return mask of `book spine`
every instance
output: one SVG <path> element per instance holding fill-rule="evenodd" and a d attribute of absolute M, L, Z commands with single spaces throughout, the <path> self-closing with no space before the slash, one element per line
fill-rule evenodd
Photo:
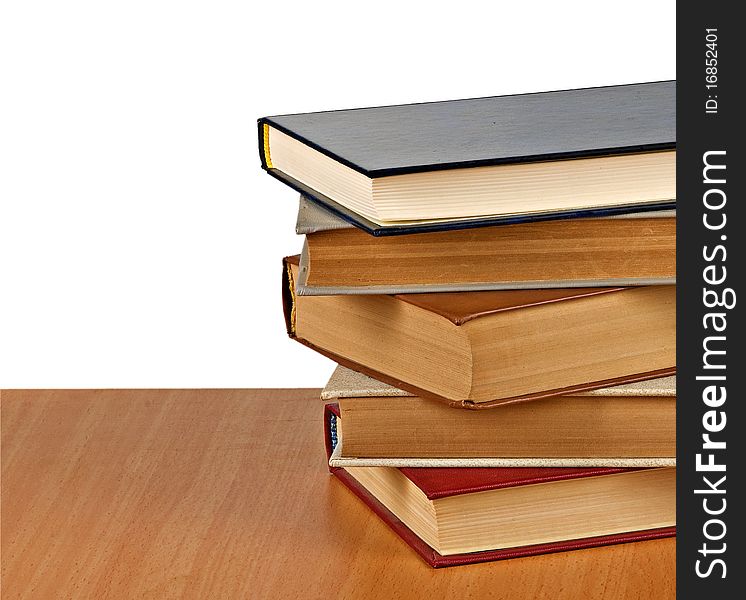
<path fill-rule="evenodd" d="M 295 332 L 295 283 L 293 280 L 293 276 L 288 256 L 283 259 L 282 284 L 282 295 L 283 313 L 286 326 L 287 335 L 292 339 L 296 339 Z"/>
<path fill-rule="evenodd" d="M 341 415 L 338 403 L 324 404 L 324 437 L 327 460 L 330 459 L 338 441 L 336 426 L 336 420 Z M 332 474 L 340 468 L 329 466 L 329 470 Z"/>
<path fill-rule="evenodd" d="M 257 123 L 258 127 L 258 146 L 262 169 L 268 170 L 272 168 L 271 160 L 269 150 L 269 139 L 268 130 L 269 126 L 263 119 L 259 119 Z"/>

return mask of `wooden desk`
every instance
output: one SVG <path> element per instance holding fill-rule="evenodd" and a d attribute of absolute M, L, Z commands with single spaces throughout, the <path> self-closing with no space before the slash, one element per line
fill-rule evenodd
<path fill-rule="evenodd" d="M 433 571 L 325 469 L 319 390 L 123 390 L 115 391 L 7 391 L 2 394 L 2 598 L 252 598 L 490 598 L 495 599 L 672 598 L 674 594 L 674 539 L 669 539 Z"/>

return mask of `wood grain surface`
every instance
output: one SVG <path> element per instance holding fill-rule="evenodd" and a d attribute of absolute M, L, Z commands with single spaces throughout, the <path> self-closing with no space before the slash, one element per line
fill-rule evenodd
<path fill-rule="evenodd" d="M 321 427 L 322 409 L 317 390 L 89 390 L 85 391 L 2 391 L 2 598 L 320 598 L 488 598 L 495 599 L 674 598 L 674 538 L 438 570 L 431 569 L 326 470 Z"/>

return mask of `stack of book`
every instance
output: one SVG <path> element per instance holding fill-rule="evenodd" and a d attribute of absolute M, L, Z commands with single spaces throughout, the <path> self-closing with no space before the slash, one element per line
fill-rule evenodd
<path fill-rule="evenodd" d="M 301 255 L 284 259 L 283 299 L 288 335 L 340 364 L 323 392 L 326 443 L 330 469 L 431 565 L 444 566 L 669 536 L 675 534 L 675 82 L 655 83 L 271 117 L 258 121 L 261 163 L 268 172 L 301 193 L 296 231 L 306 237 Z"/>

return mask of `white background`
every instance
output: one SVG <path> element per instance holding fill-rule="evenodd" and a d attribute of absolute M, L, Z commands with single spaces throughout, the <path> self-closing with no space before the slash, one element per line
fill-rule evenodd
<path fill-rule="evenodd" d="M 42 2 L 3 1 L 0 18 L 0 387 L 270 387 L 323 386 L 333 363 L 286 338 L 280 306 L 281 256 L 298 252 L 302 241 L 293 234 L 297 194 L 261 171 L 256 146 L 256 118 L 266 115 L 668 79 L 675 78 L 675 2 L 385 2 L 240 2 L 214 1 Z"/>

